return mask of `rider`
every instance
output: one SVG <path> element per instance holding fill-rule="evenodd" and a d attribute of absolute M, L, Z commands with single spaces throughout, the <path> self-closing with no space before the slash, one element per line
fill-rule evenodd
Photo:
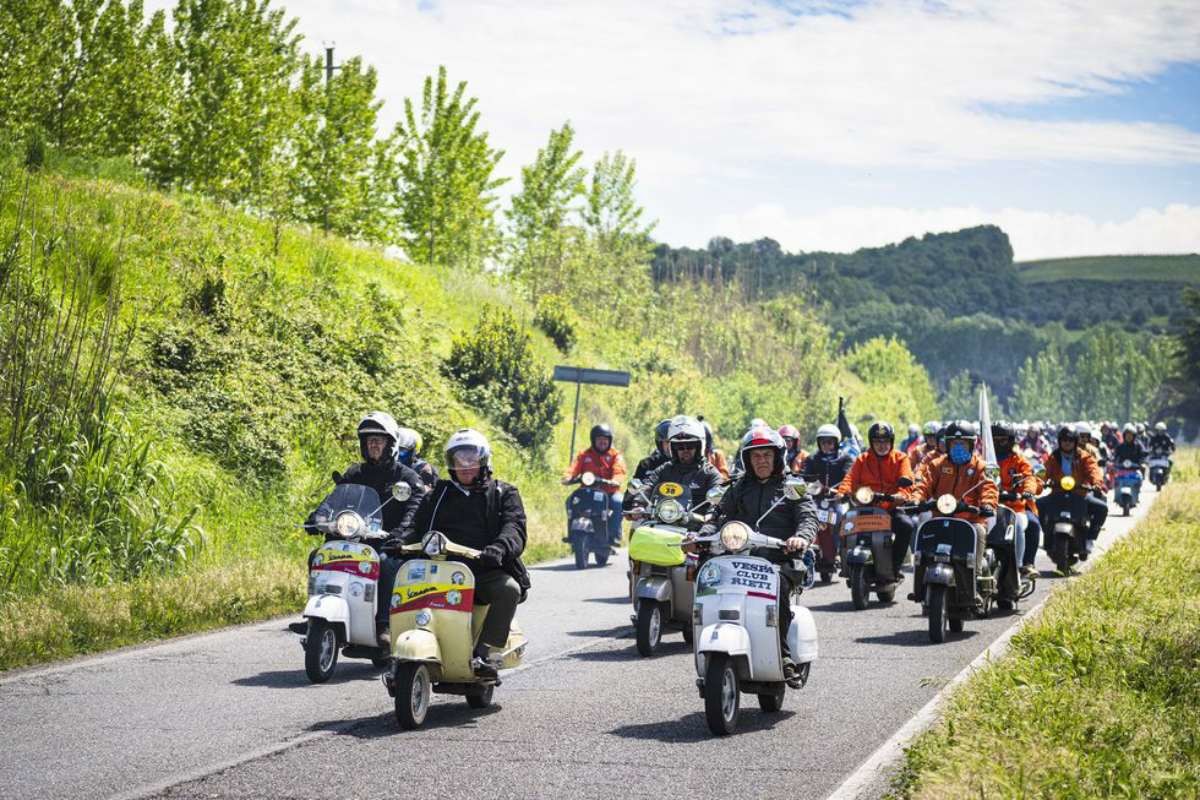
<path fill-rule="evenodd" d="M 1021 449 L 1030 449 L 1039 457 L 1043 457 L 1048 454 L 1051 450 L 1050 444 L 1043 435 L 1043 427 L 1040 422 L 1034 421 L 1029 426 L 1026 436 L 1021 443 Z"/>
<path fill-rule="evenodd" d="M 421 477 L 426 490 L 431 489 L 439 477 L 437 470 L 427 461 L 420 457 L 420 453 L 422 441 L 420 434 L 414 429 L 406 427 L 399 427 L 398 458 L 402 463 L 411 468 Z"/>
<path fill-rule="evenodd" d="M 363 417 L 356 429 L 363 461 L 352 465 L 339 475 L 335 473 L 335 483 L 368 486 L 376 491 L 382 504 L 382 524 L 385 531 L 402 534 L 410 528 L 425 488 L 420 476 L 416 472 L 399 461 L 397 445 L 401 437 L 399 427 L 391 416 L 382 411 L 372 411 Z M 390 597 L 390 586 L 400 565 L 399 560 L 380 551 L 381 571 L 380 585 L 388 584 L 388 594 L 381 597 Z M 380 646 L 388 646 L 387 619 L 388 603 L 379 601 L 376 620 Z M 392 498 L 392 485 L 405 482 L 411 489 L 411 497 L 402 503 Z M 315 518 L 311 514 L 306 526 L 313 524 Z M 309 556 L 310 565 L 316 549 Z"/>
<path fill-rule="evenodd" d="M 901 442 L 899 446 L 899 450 L 910 456 L 923 444 L 920 426 L 915 423 L 908 424 L 908 434 Z"/>
<path fill-rule="evenodd" d="M 1122 441 L 1116 449 L 1113 455 L 1114 464 L 1118 468 L 1122 467 L 1126 460 L 1133 462 L 1134 466 L 1139 469 L 1143 468 L 1148 455 L 1147 451 L 1138 437 L 1133 424 L 1127 422 L 1122 431 Z M 1140 485 L 1135 483 L 1132 488 L 1134 505 L 1138 502 Z"/>
<path fill-rule="evenodd" d="M 996 484 L 985 476 L 986 463 L 975 450 L 979 431 L 974 423 L 962 419 L 948 424 L 943 430 L 947 453 L 932 460 L 922 474 L 912 493 L 913 500 L 918 503 L 949 493 L 963 503 L 975 506 L 978 511 L 960 511 L 953 516 L 972 522 L 976 532 L 976 569 L 978 573 L 986 547 L 986 533 L 994 518 L 999 496 Z M 920 595 L 919 581 L 914 578 L 914 591 L 909 599 L 917 599 Z"/>
<path fill-rule="evenodd" d="M 702 502 L 709 489 L 721 482 L 720 473 L 702 457 L 704 430 L 702 423 L 693 417 L 680 415 L 672 418 L 668 431 L 668 447 L 671 459 L 648 474 L 644 482 L 650 490 L 648 497 L 657 485 L 664 482 L 673 482 L 689 488 L 694 503 Z M 634 502 L 635 494 L 631 492 L 625 496 L 624 506 L 626 510 L 633 510 L 642 503 Z"/>
<path fill-rule="evenodd" d="M 656 447 L 654 451 L 640 461 L 635 469 L 634 478 L 640 480 L 645 480 L 649 473 L 669 460 L 668 439 L 668 432 L 671 420 L 664 418 L 655 428 L 655 435 Z"/>
<path fill-rule="evenodd" d="M 522 602 L 530 586 L 528 573 L 520 558 L 527 541 L 525 510 L 517 487 L 492 478 L 490 445 L 482 434 L 472 429 L 461 429 L 451 436 L 443 450 L 450 479 L 441 479 L 422 500 L 410 533 L 403 539 L 407 543 L 418 542 L 431 531 L 439 531 L 454 543 L 482 551 L 474 566 L 476 582 L 474 598 L 476 604 L 489 606 L 472 660 L 474 671 L 479 677 L 497 677 L 497 668 L 489 659 L 489 648 L 502 648 L 506 643 L 518 603 Z"/>
<path fill-rule="evenodd" d="M 1154 424 L 1154 431 L 1150 441 L 1150 450 L 1153 452 L 1159 452 L 1168 455 L 1175 451 L 1175 444 L 1172 438 L 1167 431 L 1167 425 L 1160 421 Z"/>
<path fill-rule="evenodd" d="M 941 426 L 938 421 L 929 421 L 924 425 L 923 436 L 918 447 L 912 450 L 909 455 L 910 465 L 913 470 L 915 477 L 920 465 L 940 452 L 938 443 Z"/>
<path fill-rule="evenodd" d="M 848 473 L 836 489 L 839 495 L 852 497 L 858 488 L 866 486 L 876 493 L 896 496 L 902 502 L 906 501 L 913 483 L 913 476 L 908 457 L 894 448 L 894 430 L 888 422 L 877 422 L 868 429 L 868 450 L 855 459 Z M 895 510 L 893 501 L 883 500 L 878 505 L 892 512 L 892 528 L 895 538 L 892 550 L 893 570 L 897 583 L 902 580 L 900 570 L 912 540 L 915 524 L 912 518 Z"/>
<path fill-rule="evenodd" d="M 784 424 L 778 429 L 778 433 L 786 447 L 785 456 L 785 463 L 787 471 L 799 474 L 808 455 L 800 444 L 800 432 L 794 425 Z"/>
<path fill-rule="evenodd" d="M 1046 471 L 1046 483 L 1052 490 L 1052 494 L 1042 499 L 1039 505 L 1043 530 L 1047 530 L 1047 520 L 1058 511 L 1062 502 L 1061 479 L 1069 474 L 1075 479 L 1076 485 L 1072 493 L 1086 498 L 1089 529 L 1084 559 L 1091 551 L 1107 516 L 1108 508 L 1104 498 L 1103 476 L 1097 463 L 1091 454 L 1078 448 L 1078 436 L 1073 425 L 1065 424 L 1058 430 L 1058 446 L 1045 461 Z"/>
<path fill-rule="evenodd" d="M 564 485 L 570 484 L 585 472 L 591 472 L 604 482 L 599 483 L 599 489 L 608 495 L 611 513 L 608 520 L 608 531 L 610 543 L 614 547 L 619 545 L 621 537 L 621 510 L 623 498 L 621 487 L 627 473 L 625 462 L 621 453 L 612 446 L 613 432 L 609 424 L 601 423 L 592 427 L 589 435 L 591 446 L 579 453 L 562 481 Z"/>
<path fill-rule="evenodd" d="M 1043 489 L 1042 481 L 1034 474 L 1033 467 L 1020 451 L 1015 450 L 1016 435 L 1015 426 L 1011 422 L 999 421 L 990 427 L 1000 470 L 1001 490 L 1013 494 L 1016 498 L 1001 501 L 1017 515 L 1017 526 L 1024 531 L 1024 545 L 1020 570 L 1023 576 L 1035 572 L 1034 564 L 1041 537 L 1041 529 L 1036 510 L 1035 499 Z"/>
<path fill-rule="evenodd" d="M 786 473 L 786 445 L 778 432 L 763 426 L 749 429 L 741 441 L 740 456 L 743 468 L 742 475 L 722 498 L 712 527 L 707 528 L 707 532 L 728 521 L 740 521 L 764 534 L 784 541 L 783 549 L 764 548 L 752 550 L 751 554 L 779 564 L 787 564 L 791 558 L 799 556 L 815 537 L 818 525 L 815 505 L 807 494 L 797 501 L 782 497 Z M 787 637 L 792 619 L 790 600 L 796 581 L 791 569 L 785 566 L 780 568 L 779 609 L 780 622 L 778 626 L 785 676 L 794 680 L 796 667 L 790 656 Z"/>
<path fill-rule="evenodd" d="M 806 482 L 816 481 L 831 489 L 838 486 L 844 479 L 854 460 L 848 453 L 840 452 L 838 446 L 841 435 L 839 429 L 833 424 L 824 424 L 818 429 L 816 439 L 817 449 L 805 461 L 800 473 Z"/>

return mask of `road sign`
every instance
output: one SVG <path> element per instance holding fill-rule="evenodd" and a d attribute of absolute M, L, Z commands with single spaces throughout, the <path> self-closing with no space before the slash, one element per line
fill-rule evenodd
<path fill-rule="evenodd" d="M 577 384 L 570 449 L 568 465 L 574 457 L 581 388 L 583 383 L 624 387 L 628 387 L 630 383 L 630 372 L 585 368 L 561 365 L 555 365 L 552 377 L 555 381 L 573 382 Z"/>

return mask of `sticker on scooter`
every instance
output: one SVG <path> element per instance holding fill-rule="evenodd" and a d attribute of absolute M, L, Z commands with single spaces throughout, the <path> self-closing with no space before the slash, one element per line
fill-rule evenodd
<path fill-rule="evenodd" d="M 680 484 L 672 482 L 665 482 L 660 484 L 657 491 L 661 496 L 674 498 L 684 495 L 684 488 Z"/>

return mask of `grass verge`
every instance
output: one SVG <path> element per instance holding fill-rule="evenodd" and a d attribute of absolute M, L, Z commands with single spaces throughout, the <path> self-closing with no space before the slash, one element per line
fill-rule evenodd
<path fill-rule="evenodd" d="M 1194 798 L 1200 795 L 1200 482 L 1197 478 L 1197 455 L 1193 452 L 1175 459 L 1181 468 L 1148 517 L 1093 568 L 1047 602 L 1042 615 L 1013 638 L 1008 655 L 974 675 L 949 702 L 938 725 L 918 738 L 906 751 L 905 763 L 892 788 L 894 798 L 971 798 Z"/>

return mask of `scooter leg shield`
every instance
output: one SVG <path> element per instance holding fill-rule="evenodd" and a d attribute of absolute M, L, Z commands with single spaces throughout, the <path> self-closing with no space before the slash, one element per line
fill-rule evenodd
<path fill-rule="evenodd" d="M 398 661 L 411 661 L 441 663 L 442 659 L 440 647 L 437 639 L 433 632 L 419 628 L 407 630 L 400 634 L 392 644 L 392 654 Z"/>
<path fill-rule="evenodd" d="M 346 626 L 349 621 L 349 606 L 344 598 L 332 595 L 316 595 L 309 598 L 303 614 L 304 618 L 320 618 L 332 623 L 340 624 Z"/>
<path fill-rule="evenodd" d="M 748 631 L 742 626 L 729 623 L 716 623 L 704 627 L 695 644 L 697 653 L 720 652 L 735 656 L 748 655 L 751 649 L 750 637 Z"/>

